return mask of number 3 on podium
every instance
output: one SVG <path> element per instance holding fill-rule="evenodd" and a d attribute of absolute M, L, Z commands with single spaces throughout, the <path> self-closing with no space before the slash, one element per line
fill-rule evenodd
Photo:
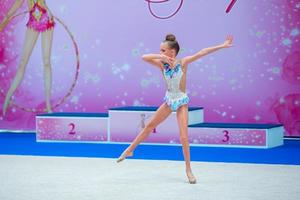
<path fill-rule="evenodd" d="M 222 141 L 224 142 L 228 142 L 230 138 L 229 135 L 229 131 L 225 130 L 223 132 L 224 135 L 222 136 L 224 137 Z"/>

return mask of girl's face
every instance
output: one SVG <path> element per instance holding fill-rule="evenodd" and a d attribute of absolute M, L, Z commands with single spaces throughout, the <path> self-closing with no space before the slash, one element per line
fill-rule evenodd
<path fill-rule="evenodd" d="M 163 55 L 173 58 L 177 57 L 176 56 L 176 54 L 175 49 L 170 49 L 167 42 L 162 42 L 160 46 L 160 54 Z"/>

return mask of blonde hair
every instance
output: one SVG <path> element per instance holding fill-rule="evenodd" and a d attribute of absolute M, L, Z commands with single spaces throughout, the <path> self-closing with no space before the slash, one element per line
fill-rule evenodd
<path fill-rule="evenodd" d="M 41 6 L 44 7 L 45 5 L 45 1 L 43 0 L 28 0 L 29 6 L 29 8 L 32 8 L 34 5 L 36 3 Z"/>

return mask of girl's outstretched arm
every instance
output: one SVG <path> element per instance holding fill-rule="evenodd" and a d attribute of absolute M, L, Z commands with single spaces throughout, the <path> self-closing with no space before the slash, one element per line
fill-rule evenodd
<path fill-rule="evenodd" d="M 216 51 L 220 49 L 231 47 L 234 45 L 232 45 L 233 37 L 228 35 L 224 43 L 223 44 L 212 47 L 205 48 L 201 50 L 197 53 L 191 56 L 184 57 L 182 60 L 183 65 L 185 66 L 192 62 L 193 62 L 204 56 L 208 54 Z"/>
<path fill-rule="evenodd" d="M 24 1 L 25 0 L 15 0 L 14 4 L 12 6 L 5 17 L 4 18 L 2 22 L 0 24 L 0 32 L 2 31 L 9 22 L 11 17 L 13 17 L 13 16 L 18 9 L 20 8 Z"/>
<path fill-rule="evenodd" d="M 163 63 L 168 63 L 172 66 L 175 60 L 175 59 L 172 58 L 164 55 L 158 54 L 144 54 L 142 57 L 143 60 L 151 64 L 160 68 L 161 70 L 163 66 Z"/>

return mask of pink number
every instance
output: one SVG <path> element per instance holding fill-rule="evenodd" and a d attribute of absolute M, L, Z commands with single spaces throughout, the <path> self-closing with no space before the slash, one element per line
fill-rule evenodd
<path fill-rule="evenodd" d="M 221 141 L 225 142 L 228 142 L 230 138 L 229 136 L 229 132 L 226 130 L 223 131 L 224 135 L 224 139 Z"/>
<path fill-rule="evenodd" d="M 69 126 L 71 130 L 70 130 L 68 134 L 74 135 L 76 132 L 74 131 L 75 129 L 75 124 L 74 123 L 70 123 Z"/>

